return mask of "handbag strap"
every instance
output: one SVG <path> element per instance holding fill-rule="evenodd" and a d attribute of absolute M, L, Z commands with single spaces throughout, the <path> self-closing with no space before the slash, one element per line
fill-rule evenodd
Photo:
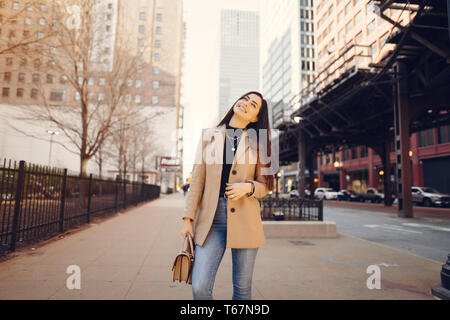
<path fill-rule="evenodd" d="M 190 234 L 191 233 L 187 233 L 184 243 L 183 250 L 184 251 L 190 254 L 194 255 L 194 247 L 192 238 Z"/>

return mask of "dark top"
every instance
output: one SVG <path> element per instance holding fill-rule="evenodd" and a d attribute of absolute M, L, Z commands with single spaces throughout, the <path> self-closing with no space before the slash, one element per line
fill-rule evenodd
<path fill-rule="evenodd" d="M 243 131 L 244 129 L 232 127 L 226 122 L 226 129 L 234 129 L 234 135 L 232 131 L 226 131 L 225 140 L 224 139 L 223 161 L 221 177 L 221 181 L 219 197 L 223 197 L 225 192 L 226 185 L 234 159 L 235 154 Z M 231 150 L 233 145 L 235 150 Z M 238 139 L 233 139 L 236 137 Z M 226 158 L 228 154 L 228 159 Z"/>

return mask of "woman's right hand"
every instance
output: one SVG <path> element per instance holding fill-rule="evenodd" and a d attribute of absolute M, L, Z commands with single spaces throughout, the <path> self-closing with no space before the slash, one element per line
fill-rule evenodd
<path fill-rule="evenodd" d="M 194 238 L 193 228 L 191 219 L 189 218 L 184 218 L 183 226 L 181 230 L 181 234 L 184 240 L 188 233 L 191 235 L 192 239 Z"/>

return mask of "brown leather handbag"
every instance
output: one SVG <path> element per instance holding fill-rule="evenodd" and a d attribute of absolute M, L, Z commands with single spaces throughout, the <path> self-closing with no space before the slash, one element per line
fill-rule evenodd
<path fill-rule="evenodd" d="M 194 261 L 194 247 L 192 238 L 189 232 L 185 238 L 183 248 L 177 256 L 174 261 L 172 270 L 173 272 L 173 281 L 179 280 L 179 282 L 185 281 L 189 284 L 192 284 L 192 272 Z"/>

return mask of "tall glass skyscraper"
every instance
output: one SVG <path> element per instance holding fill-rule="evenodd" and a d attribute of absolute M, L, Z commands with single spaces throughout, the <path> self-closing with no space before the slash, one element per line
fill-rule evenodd
<path fill-rule="evenodd" d="M 258 12 L 225 9 L 221 11 L 221 21 L 220 70 L 219 111 L 218 115 L 219 120 L 223 117 L 237 99 L 243 94 L 248 91 L 255 90 L 259 90 L 259 16 Z"/>

